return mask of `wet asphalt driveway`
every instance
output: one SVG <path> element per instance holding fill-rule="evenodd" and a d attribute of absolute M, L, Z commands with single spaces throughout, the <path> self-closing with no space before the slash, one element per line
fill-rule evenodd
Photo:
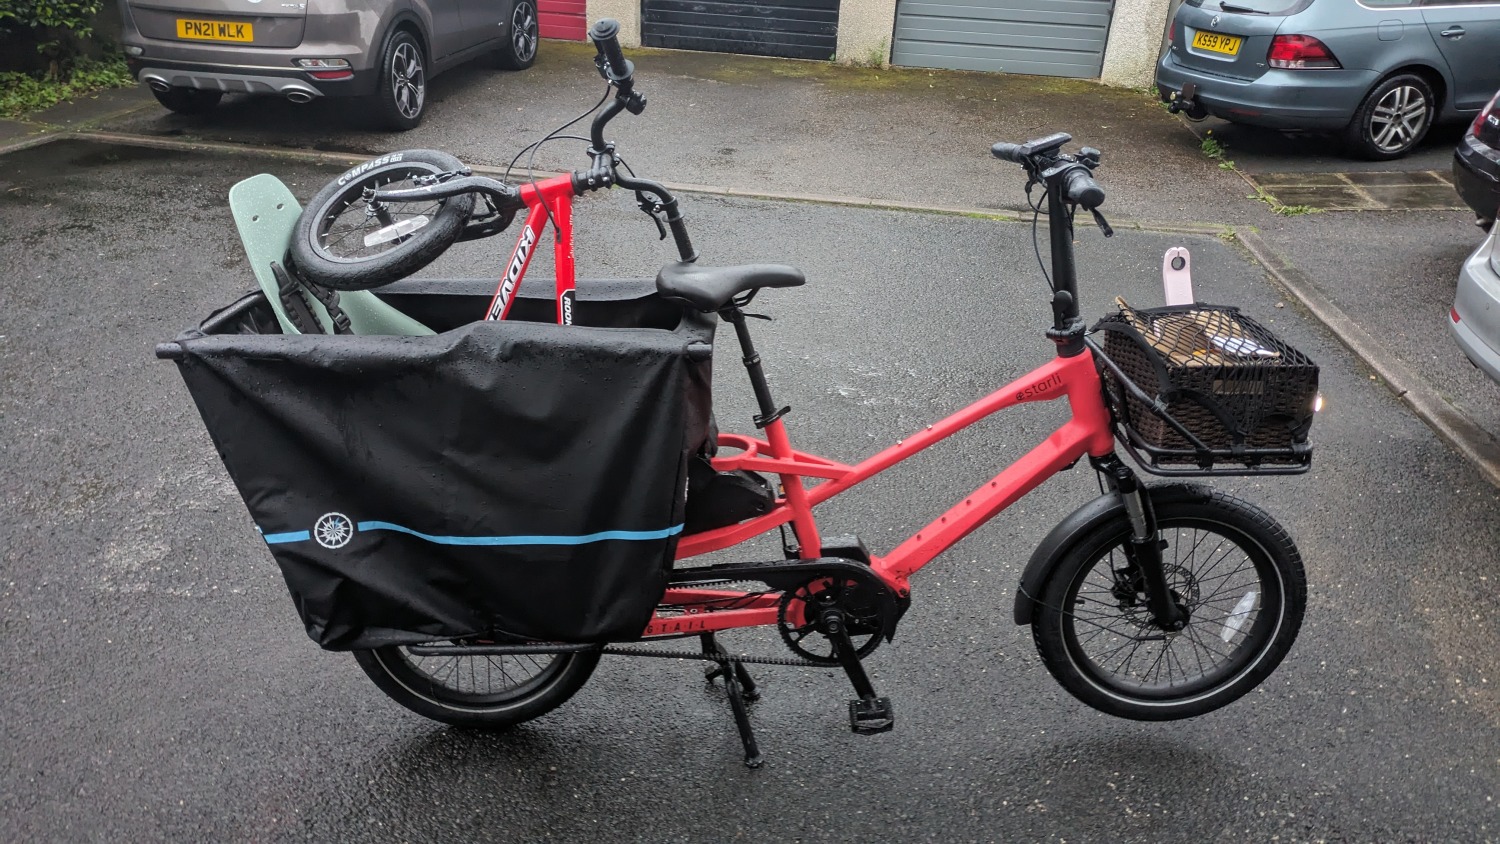
<path fill-rule="evenodd" d="M 172 365 L 152 359 L 150 349 L 251 285 L 223 198 L 233 181 L 269 169 L 305 198 L 335 172 L 280 160 L 60 142 L 0 158 L 0 646 L 0 839 L 149 841 L 1082 840 L 1479 840 L 1496 838 L 1500 761 L 1495 491 L 1231 246 L 1213 237 L 1124 232 L 1108 243 L 1090 229 L 1079 239 L 1085 311 L 1101 313 L 1111 295 L 1151 302 L 1163 248 L 1191 246 L 1205 299 L 1234 299 L 1320 361 L 1329 407 L 1314 430 L 1320 449 L 1314 471 L 1298 479 L 1224 482 L 1279 516 L 1301 544 L 1311 584 L 1307 623 L 1289 659 L 1261 689 L 1231 707 L 1189 722 L 1142 724 L 1110 719 L 1078 705 L 1052 682 L 1009 613 L 1015 582 L 1031 548 L 1060 517 L 1095 494 L 1086 471 L 1063 474 L 924 570 L 900 635 L 868 661 L 878 686 L 898 707 L 895 733 L 852 737 L 843 714 L 847 683 L 830 672 L 761 669 L 765 698 L 751 707 L 768 763 L 746 771 L 723 700 L 705 689 L 697 664 L 610 659 L 576 698 L 554 714 L 501 736 L 446 729 L 390 704 L 346 656 L 321 652 L 303 636 L 274 566 L 220 465 Z M 953 216 L 692 196 L 686 210 L 707 263 L 783 260 L 807 270 L 807 287 L 769 293 L 756 303 L 777 320 L 754 328 L 799 445 L 852 461 L 955 409 L 1046 358 L 1045 297 L 1027 226 Z M 819 512 L 828 531 L 855 531 L 882 552 L 1044 436 L 1058 420 L 1053 406 L 1012 411 Z M 584 204 L 577 254 L 583 276 L 647 275 L 671 256 L 623 196 Z M 455 248 L 428 275 L 493 275 L 506 245 L 492 240 Z M 724 354 L 716 397 L 726 428 L 750 415 L 741 376 Z M 731 640 L 744 650 L 775 655 L 780 645 L 768 638 Z M 546 279 L 545 249 L 532 277 Z"/>

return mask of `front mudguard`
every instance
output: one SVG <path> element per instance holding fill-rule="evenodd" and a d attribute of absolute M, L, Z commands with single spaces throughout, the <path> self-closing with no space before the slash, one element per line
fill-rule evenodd
<path fill-rule="evenodd" d="M 1110 491 L 1077 509 L 1051 530 L 1034 551 L 1022 575 L 1014 606 L 1014 620 L 1017 625 L 1030 625 L 1043 587 L 1054 569 L 1078 541 L 1112 520 L 1128 521 L 1124 503 L 1118 492 Z M 1165 505 L 1180 502 L 1206 501 L 1212 494 L 1212 489 L 1197 484 L 1173 483 L 1146 487 L 1156 511 L 1160 513 Z"/>

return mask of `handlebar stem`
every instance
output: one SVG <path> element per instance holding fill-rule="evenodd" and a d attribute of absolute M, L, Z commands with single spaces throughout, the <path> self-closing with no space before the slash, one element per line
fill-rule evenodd
<path fill-rule="evenodd" d="M 1073 244 L 1074 231 L 1071 219 L 1066 212 L 1061 180 L 1050 179 L 1045 182 L 1048 205 L 1050 245 L 1054 291 L 1068 293 L 1066 304 L 1059 302 L 1059 297 L 1054 297 L 1055 327 L 1060 329 L 1065 327 L 1070 320 L 1078 317 L 1076 268 Z"/>

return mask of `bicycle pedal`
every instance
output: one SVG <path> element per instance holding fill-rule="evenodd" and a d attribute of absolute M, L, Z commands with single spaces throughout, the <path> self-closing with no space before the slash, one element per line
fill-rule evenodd
<path fill-rule="evenodd" d="M 852 731 L 858 734 L 874 734 L 890 731 L 894 725 L 894 714 L 890 699 L 885 697 L 870 699 L 855 699 L 849 701 L 850 722 Z"/>

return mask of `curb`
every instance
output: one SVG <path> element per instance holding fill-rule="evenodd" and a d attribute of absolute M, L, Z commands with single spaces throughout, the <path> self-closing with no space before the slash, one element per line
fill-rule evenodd
<path fill-rule="evenodd" d="M 1236 236 L 1253 258 L 1282 286 L 1305 305 L 1344 345 L 1377 374 L 1396 397 L 1406 404 L 1444 440 L 1477 467 L 1492 485 L 1500 487 L 1500 441 L 1467 418 L 1396 358 L 1385 351 L 1376 340 L 1344 313 L 1322 290 L 1315 281 L 1280 257 L 1254 232 L 1236 232 Z"/>
<path fill-rule="evenodd" d="M 8 144 L 0 145 L 0 155 L 40 146 L 58 139 L 63 136 L 62 130 L 44 128 L 37 134 Z"/>

